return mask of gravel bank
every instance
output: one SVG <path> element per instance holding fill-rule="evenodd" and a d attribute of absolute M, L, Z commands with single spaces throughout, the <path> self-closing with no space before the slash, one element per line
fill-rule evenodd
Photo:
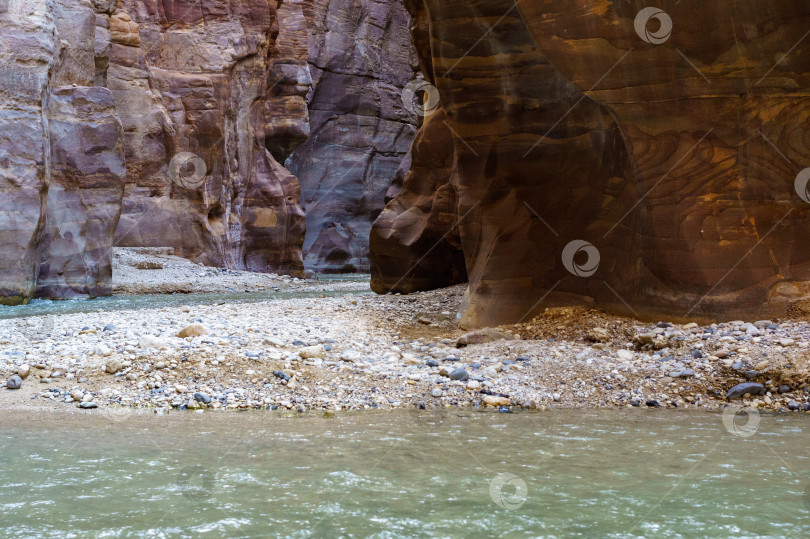
<path fill-rule="evenodd" d="M 600 407 L 610 406 L 722 408 L 730 390 L 741 383 L 761 384 L 738 387 L 734 401 L 771 411 L 810 411 L 808 357 L 810 326 L 805 320 L 736 321 L 708 326 L 643 323 L 582 308 L 551 309 L 528 323 L 465 334 L 455 326 L 463 290 L 462 286 L 408 296 L 355 296 L 288 298 L 242 303 L 195 305 L 0 320 L 0 407 L 80 407 L 118 413 L 127 409 L 285 409 L 298 411 L 447 406 Z M 267 279 L 267 286 L 340 287 L 348 284 L 296 281 L 288 278 L 203 269 L 191 264 L 195 272 L 207 274 L 201 288 L 211 291 L 249 288 L 248 279 Z M 173 279 L 185 264 L 173 262 L 162 270 L 148 270 L 154 278 L 141 289 L 154 291 Z M 132 291 L 132 274 L 118 290 Z M 5 389 L 8 380 L 21 385 L 20 389 Z M 118 261 L 136 259 L 129 253 Z"/>

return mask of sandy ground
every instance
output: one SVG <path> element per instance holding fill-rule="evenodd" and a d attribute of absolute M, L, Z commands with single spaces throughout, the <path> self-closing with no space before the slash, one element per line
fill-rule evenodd
<path fill-rule="evenodd" d="M 808 396 L 810 325 L 804 318 L 770 321 L 733 321 L 709 326 L 643 323 L 583 308 L 551 309 L 528 323 L 465 334 L 455 325 L 464 286 L 404 296 L 356 295 L 267 299 L 254 302 L 223 303 L 213 294 L 211 303 L 131 310 L 52 315 L 0 320 L 0 383 L 20 381 L 20 389 L 0 389 L 0 408 L 76 409 L 126 418 L 127 412 L 175 409 L 278 409 L 320 413 L 351 409 L 456 406 L 527 407 L 655 407 L 720 409 L 729 403 L 728 391 L 740 383 L 755 383 L 730 401 L 765 410 L 801 413 L 810 408 Z M 357 290 L 363 284 L 339 282 L 328 283 L 205 268 L 161 252 L 125 250 L 116 254 L 115 291 L 126 294 L 180 292 Z"/>

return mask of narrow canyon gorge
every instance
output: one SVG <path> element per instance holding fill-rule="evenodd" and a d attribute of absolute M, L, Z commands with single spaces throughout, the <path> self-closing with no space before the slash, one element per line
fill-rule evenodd
<path fill-rule="evenodd" d="M 631 317 L 711 320 L 745 315 L 778 316 L 810 296 L 810 252 L 801 245 L 810 228 L 806 168 L 810 162 L 808 119 L 810 44 L 803 36 L 810 20 L 810 6 L 797 0 L 783 1 L 763 12 L 755 0 L 722 0 L 707 7 L 695 0 L 653 8 L 640 1 L 513 0 L 1 0 L 0 21 L 0 302 L 17 305 L 33 298 L 95 297 L 111 294 L 112 247 L 171 247 L 177 255 L 208 266 L 301 276 L 328 273 L 371 273 L 371 288 L 378 293 L 409 293 L 469 282 L 459 315 L 462 328 L 521 322 L 554 305 L 591 305 Z"/>

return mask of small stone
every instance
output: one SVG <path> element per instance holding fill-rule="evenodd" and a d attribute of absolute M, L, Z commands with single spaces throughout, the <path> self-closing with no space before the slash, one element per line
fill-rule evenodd
<path fill-rule="evenodd" d="M 632 361 L 634 358 L 634 353 L 628 350 L 618 350 L 617 352 L 617 356 L 620 360 L 625 361 Z"/>
<path fill-rule="evenodd" d="M 188 391 L 187 387 L 179 384 L 175 384 L 174 387 L 175 391 L 180 394 L 185 393 Z"/>
<path fill-rule="evenodd" d="M 282 371 L 275 370 L 277 371 L 273 371 L 273 374 L 279 378 L 280 378 L 285 381 L 289 381 L 291 378 L 290 376 Z"/>
<path fill-rule="evenodd" d="M 98 404 L 96 402 L 88 401 L 84 401 L 86 402 L 81 402 L 79 405 L 80 408 L 85 409 L 91 409 L 98 408 Z"/>
<path fill-rule="evenodd" d="M 82 402 L 89 402 L 93 400 L 94 396 L 91 393 L 87 392 L 89 393 L 85 393 L 82 398 Z"/>
<path fill-rule="evenodd" d="M 727 357 L 730 353 L 728 349 L 724 348 L 715 352 L 715 356 L 721 359 Z"/>
<path fill-rule="evenodd" d="M 465 368 L 458 368 L 450 372 L 448 377 L 453 380 L 466 381 L 468 380 L 469 376 Z"/>
<path fill-rule="evenodd" d="M 744 377 L 748 380 L 752 380 L 756 378 L 757 377 L 759 373 L 755 370 L 749 370 L 744 373 Z"/>
<path fill-rule="evenodd" d="M 211 400 L 210 396 L 205 393 L 197 392 L 195 392 L 193 396 L 196 401 L 201 403 L 208 404 L 212 401 Z"/>
<path fill-rule="evenodd" d="M 553 393 L 552 395 L 552 399 L 556 402 L 560 402 L 561 400 L 561 395 L 558 393 Z"/>
<path fill-rule="evenodd" d="M 14 375 L 8 379 L 7 384 L 6 384 L 8 389 L 16 390 L 20 388 L 22 384 L 22 378 L 18 375 Z"/>
<path fill-rule="evenodd" d="M 123 366 L 121 361 L 117 359 L 108 360 L 105 366 L 105 372 L 109 374 L 115 374 L 122 370 Z"/>
<path fill-rule="evenodd" d="M 108 324 L 104 326 L 103 331 L 108 332 L 113 332 L 117 330 L 117 327 L 113 324 Z"/>
<path fill-rule="evenodd" d="M 436 398 L 443 396 L 443 392 L 439 387 L 435 388 L 431 391 L 431 395 Z"/>
<path fill-rule="evenodd" d="M 299 351 L 299 356 L 304 359 L 325 358 L 325 351 L 322 345 L 314 345 L 303 348 Z"/>
<path fill-rule="evenodd" d="M 587 339 L 591 341 L 596 342 L 604 343 L 610 341 L 610 335 L 607 329 L 603 328 L 592 328 L 587 334 Z"/>
<path fill-rule="evenodd" d="M 177 335 L 177 337 L 184 338 L 193 337 L 197 337 L 202 336 L 208 334 L 208 330 L 201 324 L 197 323 L 193 323 L 180 331 Z"/>
<path fill-rule="evenodd" d="M 744 369 L 745 366 L 743 362 L 739 361 L 734 363 L 731 366 L 732 369 L 736 371 L 740 371 Z"/>
<path fill-rule="evenodd" d="M 164 340 L 158 337 L 150 335 L 145 335 L 139 338 L 139 346 L 142 348 L 146 348 L 163 349 L 169 347 Z"/>
<path fill-rule="evenodd" d="M 362 355 L 360 352 L 353 350 L 349 349 L 343 351 L 340 356 L 340 360 L 348 362 L 356 362 L 362 360 Z"/>
<path fill-rule="evenodd" d="M 79 402 L 82 401 L 84 394 L 81 390 L 75 389 L 70 392 L 70 394 L 71 398 L 75 401 Z"/>
<path fill-rule="evenodd" d="M 649 400 L 645 403 L 647 407 L 660 407 L 661 405 L 655 400 Z"/>
<path fill-rule="evenodd" d="M 761 371 L 765 369 L 769 366 L 769 362 L 766 360 L 764 360 L 759 362 L 755 365 L 754 369 L 758 371 Z"/>
<path fill-rule="evenodd" d="M 731 388 L 727 394 L 727 399 L 734 399 L 743 397 L 745 394 L 756 395 L 765 395 L 765 388 L 762 384 L 756 383 L 741 383 Z"/>
<path fill-rule="evenodd" d="M 792 411 L 797 411 L 801 408 L 800 407 L 799 403 L 794 400 L 791 400 L 788 404 L 788 409 Z"/>
<path fill-rule="evenodd" d="M 491 395 L 486 395 L 483 399 L 483 404 L 496 407 L 507 406 L 510 404 L 508 398 L 499 396 Z"/>
<path fill-rule="evenodd" d="M 481 384 L 476 380 L 469 380 L 466 385 L 466 388 L 470 390 L 475 390 L 479 389 Z"/>
<path fill-rule="evenodd" d="M 516 338 L 512 334 L 504 330 L 493 328 L 483 328 L 483 329 L 465 334 L 458 338 L 456 345 L 458 347 L 462 347 L 475 344 L 480 344 L 502 340 L 513 340 Z"/>
<path fill-rule="evenodd" d="M 429 367 L 438 367 L 439 364 L 437 360 L 435 359 L 429 359 L 424 363 Z"/>
<path fill-rule="evenodd" d="M 780 345 L 784 347 L 788 347 L 792 346 L 795 342 L 793 339 L 787 338 L 785 339 L 781 339 L 778 341 Z"/>
<path fill-rule="evenodd" d="M 791 390 L 790 386 L 786 385 L 779 385 L 777 390 L 779 394 L 782 394 L 791 392 Z"/>
<path fill-rule="evenodd" d="M 511 409 L 507 406 L 500 406 L 498 410 L 499 413 L 512 413 Z"/>
<path fill-rule="evenodd" d="M 30 365 L 26 364 L 22 364 L 24 365 L 20 365 L 17 369 L 17 375 L 18 375 L 23 379 L 27 378 L 30 373 Z"/>

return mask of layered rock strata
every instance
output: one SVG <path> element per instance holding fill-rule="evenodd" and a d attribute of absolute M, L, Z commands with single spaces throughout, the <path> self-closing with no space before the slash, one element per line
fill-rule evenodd
<path fill-rule="evenodd" d="M 441 265 L 436 260 L 458 259 L 461 247 L 469 281 L 468 303 L 461 322 L 466 327 L 521 320 L 541 305 L 538 301 L 553 284 L 565 299 L 579 293 L 582 280 L 568 273 L 560 260 L 560 253 L 571 239 L 596 237 L 613 225 L 632 202 L 632 188 L 622 180 L 628 163 L 620 131 L 608 111 L 591 100 L 566 79 L 540 53 L 511 2 L 415 2 L 410 5 L 415 21 L 413 35 L 427 79 L 438 89 L 441 106 L 421 128 L 427 132 L 444 132 L 423 151 L 415 143 L 411 171 L 406 174 L 406 189 L 390 202 L 372 230 L 372 287 L 379 292 L 403 292 L 439 286 L 462 278 L 457 264 Z M 618 267 L 632 243 L 625 226 L 615 232 L 616 243 L 601 252 L 602 266 Z M 441 154 L 442 168 L 431 161 Z M 487 31 L 495 21 L 500 21 L 494 30 Z"/>
<path fill-rule="evenodd" d="M 810 161 L 806 110 L 810 46 L 805 42 L 810 7 L 798 1 L 760 3 L 746 0 L 705 3 L 694 1 L 650 6 L 636 2 L 569 0 L 478 1 L 408 1 L 416 22 L 413 35 L 427 78 L 437 87 L 453 138 L 452 167 L 446 182 L 457 192 L 456 223 L 470 281 L 469 302 L 461 323 L 469 327 L 527 319 L 551 304 L 584 303 L 635 316 L 708 319 L 779 316 L 794 302 L 809 297 L 810 252 L 800 246 L 809 226 L 805 168 Z M 401 266 L 429 265 L 436 254 L 413 240 L 415 227 L 441 237 L 447 227 L 430 225 L 428 213 L 405 191 L 390 203 L 374 227 L 373 286 L 377 291 L 406 291 L 440 285 L 450 278 L 438 271 L 433 281 L 423 278 L 428 268 L 405 275 Z M 417 188 L 425 201 L 441 182 L 425 176 Z M 412 173 L 421 165 L 415 152 Z"/>
<path fill-rule="evenodd" d="M 9 0 L 0 4 L 0 66 L 0 222 L 0 302 L 11 304 L 24 303 L 36 294 L 46 297 L 96 296 L 110 291 L 112 235 L 119 218 L 123 189 L 124 162 L 121 126 L 116 117 L 111 92 L 95 86 L 96 72 L 94 32 L 98 10 L 106 9 L 101 2 L 92 3 L 79 0 Z"/>
<path fill-rule="evenodd" d="M 307 268 L 317 272 L 369 272 L 369 233 L 373 222 L 384 207 L 385 194 L 414 137 L 418 117 L 401 96 L 403 88 L 416 76 L 417 60 L 408 33 L 410 18 L 401 2 L 379 2 L 371 0 L 314 0 L 307 11 L 309 31 L 308 67 L 312 82 L 308 100 L 311 135 L 294 151 L 287 164 L 291 171 L 299 177 L 302 188 L 302 203 L 307 213 L 307 234 L 304 246 L 304 255 Z"/>
<path fill-rule="evenodd" d="M 304 232 L 304 215 L 299 203 L 298 180 L 278 163 L 272 152 L 297 136 L 305 137 L 308 127 L 303 97 L 308 88 L 306 78 L 285 67 L 298 61 L 293 28 L 279 29 L 279 13 L 285 23 L 301 16 L 301 3 L 285 3 L 280 11 L 272 0 L 190 2 L 123 0 L 113 9 L 109 22 L 111 44 L 106 79 L 124 126 L 128 177 L 123 213 L 115 238 L 120 246 L 172 246 L 177 254 L 205 264 L 258 271 L 273 271 L 301 275 L 303 271 L 300 247 Z"/>

